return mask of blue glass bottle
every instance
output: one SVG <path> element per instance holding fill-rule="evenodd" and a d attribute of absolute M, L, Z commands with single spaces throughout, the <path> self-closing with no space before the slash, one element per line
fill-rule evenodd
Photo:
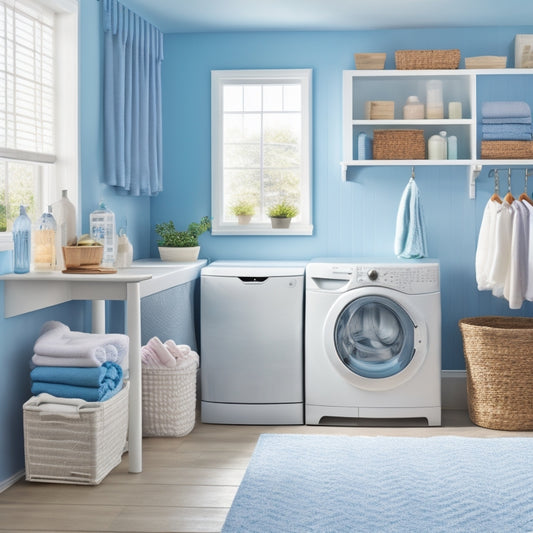
<path fill-rule="evenodd" d="M 20 214 L 14 222 L 13 227 L 14 253 L 14 272 L 18 274 L 26 273 L 30 271 L 31 245 L 31 223 L 30 219 L 26 213 L 26 208 L 22 204 L 20 207 Z"/>

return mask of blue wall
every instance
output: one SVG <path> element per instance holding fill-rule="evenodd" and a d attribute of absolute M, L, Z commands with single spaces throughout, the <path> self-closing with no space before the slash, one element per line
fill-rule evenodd
<path fill-rule="evenodd" d="M 410 176 L 411 167 L 388 167 L 351 170 L 348 182 L 341 182 L 339 163 L 342 159 L 342 71 L 354 69 L 353 52 L 387 51 L 386 68 L 394 68 L 394 50 L 399 49 L 437 49 L 460 48 L 463 57 L 482 55 L 508 55 L 508 66 L 514 65 L 514 36 L 518 33 L 533 33 L 533 27 L 346 32 L 311 32 L 204 34 L 174 34 L 165 36 L 165 60 L 163 64 L 164 148 L 165 193 L 152 201 L 151 225 L 170 218 L 182 227 L 210 211 L 210 71 L 215 69 L 288 68 L 313 68 L 313 154 L 314 236 L 254 237 L 202 235 L 202 257 L 213 259 L 308 259 L 316 257 L 371 257 L 392 255 L 397 208 L 403 190 Z M 475 283 L 474 260 L 478 232 L 484 207 L 493 190 L 485 168 L 478 181 L 476 201 L 468 198 L 466 167 L 416 167 L 416 177 L 426 215 L 430 256 L 440 259 L 443 320 L 443 369 L 464 369 L 462 344 L 457 322 L 461 317 L 488 314 L 511 314 L 505 301 L 477 291 Z M 517 314 L 533 316 L 533 304 L 528 302 Z M 518 175 L 514 190 L 521 193 L 523 186 Z M 152 254 L 156 255 L 155 242 L 152 238 Z"/>

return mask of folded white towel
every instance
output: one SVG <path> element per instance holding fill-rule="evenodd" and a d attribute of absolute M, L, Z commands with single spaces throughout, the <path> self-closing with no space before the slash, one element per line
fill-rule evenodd
<path fill-rule="evenodd" d="M 129 336 L 121 334 L 95 334 L 71 331 L 69 327 L 59 321 L 48 321 L 43 325 L 40 335 L 34 345 L 34 354 L 32 361 L 35 365 L 46 366 L 57 366 L 90 367 L 99 366 L 104 362 L 108 361 L 120 364 L 128 353 L 129 345 Z"/>

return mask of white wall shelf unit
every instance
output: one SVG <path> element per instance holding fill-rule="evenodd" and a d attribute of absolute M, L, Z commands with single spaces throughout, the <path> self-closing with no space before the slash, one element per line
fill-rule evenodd
<path fill-rule="evenodd" d="M 528 90 L 519 95 L 515 92 L 525 85 L 513 83 L 520 79 L 530 82 L 533 78 L 518 78 L 514 76 L 532 76 L 533 69 L 485 69 L 481 70 L 459 69 L 454 70 L 352 70 L 343 72 L 343 160 L 341 164 L 341 178 L 346 181 L 349 166 L 356 168 L 395 166 L 465 166 L 467 173 L 469 197 L 475 198 L 475 182 L 483 167 L 521 167 L 533 165 L 533 160 L 495 160 L 481 159 L 480 150 L 481 136 L 477 129 L 481 119 L 478 109 L 482 100 L 532 100 Z M 371 137 L 375 129 L 423 129 L 426 144 L 429 137 L 443 130 L 458 138 L 458 160 L 430 160 L 426 159 L 408 160 L 388 160 L 358 159 L 357 136 L 363 132 Z M 403 108 L 408 96 L 415 95 L 424 103 L 426 99 L 426 83 L 430 80 L 441 80 L 443 88 L 444 116 L 448 117 L 448 102 L 459 101 L 462 105 L 462 119 L 437 119 L 403 120 Z M 394 101 L 394 118 L 390 120 L 368 120 L 365 115 L 365 102 L 378 100 Z"/>

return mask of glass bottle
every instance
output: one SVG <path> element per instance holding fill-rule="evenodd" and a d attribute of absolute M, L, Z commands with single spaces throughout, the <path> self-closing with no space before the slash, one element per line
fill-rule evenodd
<path fill-rule="evenodd" d="M 14 272 L 18 274 L 26 273 L 30 271 L 31 245 L 31 222 L 26 212 L 25 206 L 21 205 L 19 217 L 14 221 L 13 228 L 14 252 Z"/>
<path fill-rule="evenodd" d="M 56 235 L 57 225 L 52 213 L 52 209 L 50 205 L 47 212 L 42 214 L 38 221 L 32 237 L 33 249 L 34 270 L 53 270 L 56 266 Z"/>

